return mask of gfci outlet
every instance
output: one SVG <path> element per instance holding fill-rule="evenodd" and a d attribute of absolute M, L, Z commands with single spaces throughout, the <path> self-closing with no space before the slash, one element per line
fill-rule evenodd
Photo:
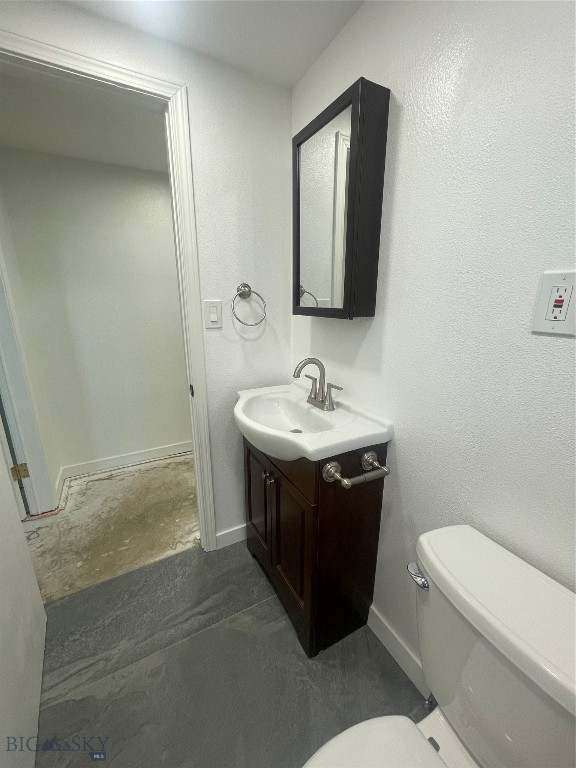
<path fill-rule="evenodd" d="M 576 321 L 574 287 L 576 274 L 576 270 L 567 270 L 565 271 L 546 271 L 542 276 L 532 329 L 534 332 L 557 335 L 576 336 Z"/>
<path fill-rule="evenodd" d="M 573 286 L 571 285 L 555 285 L 552 289 L 547 311 L 546 316 L 546 320 L 559 321 L 561 322 L 565 320 L 570 302 Z"/>

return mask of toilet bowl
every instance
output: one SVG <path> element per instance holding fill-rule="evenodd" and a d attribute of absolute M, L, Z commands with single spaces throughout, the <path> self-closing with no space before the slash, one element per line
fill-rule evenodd
<path fill-rule="evenodd" d="M 426 533 L 418 540 L 417 553 L 424 579 L 416 603 L 424 677 L 439 706 L 418 725 L 402 716 L 379 717 L 357 724 L 330 740 L 307 762 L 305 768 L 489 768 L 575 768 L 575 598 L 574 594 L 469 526 L 453 526 Z"/>
<path fill-rule="evenodd" d="M 437 710 L 417 726 L 408 718 L 403 716 L 385 716 L 364 721 L 348 729 L 325 744 L 306 764 L 305 768 L 448 768 L 478 768 L 477 764 L 468 754 L 443 718 L 437 714 Z M 437 736 L 442 742 L 442 759 L 437 750 Z"/>
<path fill-rule="evenodd" d="M 372 768 L 446 768 L 446 763 L 440 758 L 432 745 L 413 722 L 406 717 L 400 716 L 388 716 L 372 719 L 362 722 L 345 731 L 324 745 L 307 764 L 305 768 Z"/>

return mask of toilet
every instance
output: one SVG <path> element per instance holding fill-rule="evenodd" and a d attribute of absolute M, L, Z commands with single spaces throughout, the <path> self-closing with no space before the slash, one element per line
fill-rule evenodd
<path fill-rule="evenodd" d="M 575 768 L 575 594 L 469 526 L 461 525 L 430 531 L 419 538 L 417 548 L 419 567 L 417 597 L 418 626 L 424 678 L 438 705 L 418 726 L 404 716 L 384 716 L 359 723 L 329 741 L 306 763 L 305 768 L 511 768 Z"/>

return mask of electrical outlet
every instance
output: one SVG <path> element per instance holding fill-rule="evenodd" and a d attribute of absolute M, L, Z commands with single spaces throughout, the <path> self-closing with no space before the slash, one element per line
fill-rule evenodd
<path fill-rule="evenodd" d="M 571 285 L 556 285 L 552 288 L 545 320 L 560 321 L 565 322 L 573 289 Z"/>
<path fill-rule="evenodd" d="M 543 274 L 532 327 L 533 332 L 556 335 L 576 336 L 576 317 L 575 310 L 576 298 L 574 294 L 574 288 L 576 273 L 574 269 L 564 271 L 548 271 Z"/>

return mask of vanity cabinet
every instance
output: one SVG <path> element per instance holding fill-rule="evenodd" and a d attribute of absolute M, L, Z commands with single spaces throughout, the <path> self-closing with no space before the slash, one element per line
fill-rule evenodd
<path fill-rule="evenodd" d="M 268 457 L 244 439 L 245 471 L 245 495 L 248 549 L 257 560 L 274 586 L 306 653 L 313 656 L 365 624 L 372 601 L 382 502 L 383 478 L 355 486 L 346 491 L 338 482 L 327 483 L 322 477 L 322 468 L 329 461 L 335 460 L 341 465 L 343 476 L 352 477 L 363 473 L 360 459 L 365 450 L 374 450 L 383 465 L 386 459 L 386 444 L 371 446 L 314 462 L 304 459 L 287 462 Z"/>

